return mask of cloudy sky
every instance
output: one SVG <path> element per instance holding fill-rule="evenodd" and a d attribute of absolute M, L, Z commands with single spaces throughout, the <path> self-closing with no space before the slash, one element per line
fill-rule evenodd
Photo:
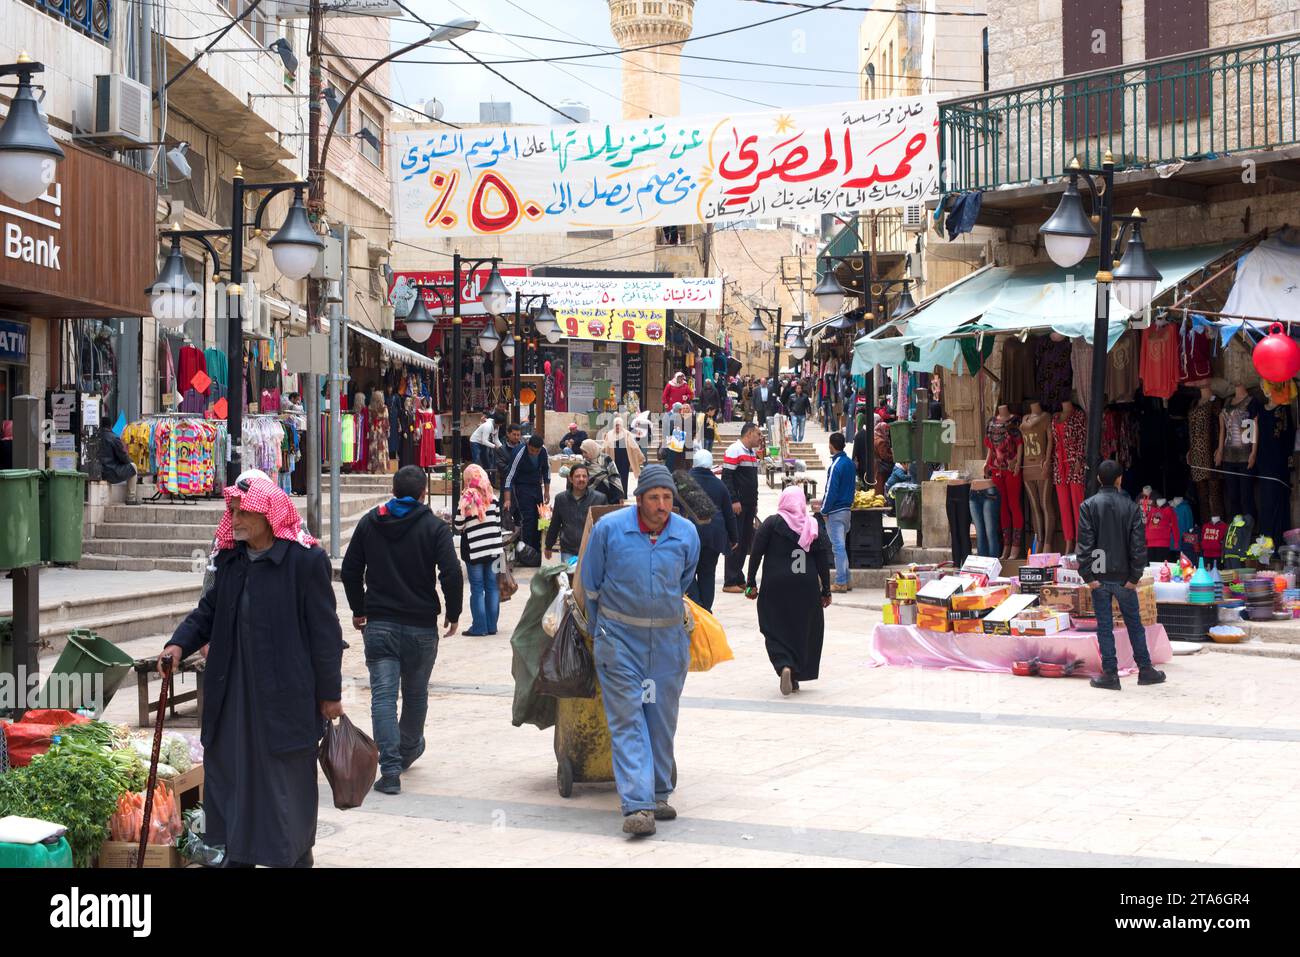
<path fill-rule="evenodd" d="M 681 100 L 684 114 L 801 106 L 857 99 L 858 33 L 862 12 L 812 11 L 737 33 L 692 41 L 683 50 Z M 420 16 L 435 24 L 469 16 L 480 21 L 480 29 L 459 41 L 467 50 L 488 61 L 589 54 L 615 48 L 605 0 L 566 0 L 558 3 L 529 0 L 403 0 Z M 416 107 L 432 96 L 444 102 L 448 121 L 478 121 L 480 101 L 510 101 L 515 122 L 546 124 L 551 111 L 442 43 L 418 50 L 408 58 L 435 63 L 404 62 L 394 70 L 393 97 Z M 589 106 L 593 120 L 621 120 L 621 59 L 612 55 L 553 64 L 493 64 L 507 78 L 547 102 L 577 101 Z M 699 36 L 796 13 L 797 8 L 745 0 L 697 0 L 693 36 Z M 426 29 L 409 18 L 393 22 L 394 43 L 404 44 L 421 36 Z M 747 61 L 743 65 L 692 56 Z M 844 5 L 862 7 L 869 5 L 851 0 Z"/>

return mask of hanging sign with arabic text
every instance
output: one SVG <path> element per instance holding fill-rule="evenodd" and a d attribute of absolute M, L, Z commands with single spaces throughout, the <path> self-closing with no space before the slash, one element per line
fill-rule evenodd
<path fill-rule="evenodd" d="M 503 281 L 511 292 L 519 291 L 523 295 L 545 294 L 551 310 L 610 309 L 661 310 L 671 308 L 686 310 L 717 310 L 722 308 L 723 279 L 715 277 L 533 277 L 511 278 L 503 272 Z"/>
<path fill-rule="evenodd" d="M 441 237 L 715 223 L 884 208 L 920 203 L 938 196 L 937 98 L 915 97 L 829 105 L 796 110 L 543 127 L 452 129 L 409 128 L 393 132 L 397 237 L 405 242 Z"/>
<path fill-rule="evenodd" d="M 579 339 L 664 345 L 667 326 L 666 309 L 627 309 L 562 308 L 554 310 L 562 334 L 568 338 Z"/>

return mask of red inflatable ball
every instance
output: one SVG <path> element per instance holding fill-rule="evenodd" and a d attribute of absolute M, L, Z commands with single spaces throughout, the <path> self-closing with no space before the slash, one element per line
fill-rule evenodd
<path fill-rule="evenodd" d="M 1254 367 L 1263 379 L 1270 382 L 1286 382 L 1300 373 L 1300 344 L 1285 333 L 1280 323 L 1274 323 L 1270 328 L 1270 332 L 1254 347 L 1252 358 Z"/>

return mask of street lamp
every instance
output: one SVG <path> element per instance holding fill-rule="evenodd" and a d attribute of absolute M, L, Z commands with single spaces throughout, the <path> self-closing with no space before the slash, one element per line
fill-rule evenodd
<path fill-rule="evenodd" d="M 516 289 L 514 296 L 513 330 L 502 345 L 503 353 L 508 357 L 514 358 L 517 340 L 523 340 L 523 315 L 528 312 L 532 317 L 534 330 L 552 342 L 551 335 L 559 336 L 559 325 L 548 303 L 548 294 L 531 294 L 525 295 Z M 520 421 L 522 410 L 520 400 L 522 355 L 512 365 L 512 388 L 515 409 L 514 422 Z M 542 300 L 541 307 L 535 312 L 531 312 L 531 304 L 538 299 Z"/>
<path fill-rule="evenodd" d="M 425 343 L 430 337 L 434 327 L 434 320 L 429 314 L 425 305 L 422 294 L 417 286 L 415 302 L 404 321 L 406 332 L 409 338 L 416 343 Z"/>
<path fill-rule="evenodd" d="M 227 430 L 230 442 L 227 472 L 235 476 L 240 473 L 244 383 L 243 370 L 243 251 L 245 230 L 250 228 L 260 235 L 265 208 L 275 196 L 293 189 L 296 197 L 283 225 L 268 242 L 276 265 L 287 278 L 301 279 L 311 271 L 325 242 L 311 230 L 302 202 L 305 182 L 245 183 L 242 166 L 237 164 L 232 182 L 231 228 L 189 231 L 175 228 L 161 232 L 159 238 L 169 238 L 173 245 L 156 281 L 145 292 L 150 295 L 153 315 L 167 328 L 178 328 L 197 313 L 197 287 L 188 276 L 180 251 L 180 240 L 187 238 L 201 243 L 212 260 L 214 282 L 221 272 L 221 259 L 210 239 L 226 239 L 229 243 L 229 282 L 226 293 L 233 299 L 227 318 Z M 252 191 L 264 193 L 250 222 L 245 213 L 245 196 Z M 178 295 L 181 289 L 192 289 L 190 304 Z"/>
<path fill-rule="evenodd" d="M 494 352 L 497 347 L 501 342 L 500 337 L 495 328 L 495 319 L 490 315 L 488 321 L 478 336 L 478 342 L 480 347 L 485 354 L 489 355 Z"/>
<path fill-rule="evenodd" d="M 765 339 L 767 332 L 766 328 L 755 310 L 755 315 L 747 330 L 752 339 L 755 343 L 759 343 Z"/>
<path fill-rule="evenodd" d="M 0 191 L 17 203 L 29 203 L 41 196 L 53 181 L 57 164 L 64 158 L 64 152 L 50 135 L 47 123 L 41 115 L 38 102 L 33 94 L 31 78 L 34 73 L 45 71 L 43 64 L 35 62 L 25 53 L 20 53 L 17 63 L 0 65 L 0 76 L 16 75 L 18 79 L 5 121 L 0 127 Z"/>
<path fill-rule="evenodd" d="M 822 278 L 812 292 L 822 312 L 831 314 L 841 306 L 843 301 L 850 293 L 839 281 L 835 274 L 833 264 L 828 261 L 827 266 Z"/>
<path fill-rule="evenodd" d="M 1084 169 L 1076 158 L 1069 166 L 1069 182 L 1055 212 L 1040 229 L 1048 255 L 1059 266 L 1068 270 L 1082 261 L 1094 237 L 1099 237 L 1096 306 L 1093 335 L 1093 366 L 1089 400 L 1086 457 L 1089 495 L 1098 489 L 1097 468 L 1100 461 L 1109 330 L 1110 286 L 1114 283 L 1116 296 L 1124 307 L 1134 312 L 1146 308 L 1154 297 L 1161 275 L 1149 258 L 1140 232 L 1144 219 L 1137 208 L 1128 216 L 1114 214 L 1114 159 L 1109 149 L 1104 155 L 1101 169 Z M 1080 176 L 1087 187 L 1099 230 L 1084 210 L 1078 183 Z M 1132 233 L 1121 258 L 1120 253 L 1130 229 Z M 1113 226 L 1117 221 L 1121 227 L 1112 239 Z"/>
<path fill-rule="evenodd" d="M 773 339 L 773 354 L 772 377 L 775 378 L 779 374 L 780 368 L 781 331 L 783 308 L 755 307 L 754 312 L 755 316 L 754 321 L 748 329 L 755 342 L 762 341 L 766 334 L 766 328 L 759 317 L 765 315 L 774 322 L 775 335 Z M 757 330 L 762 330 L 761 334 Z"/>

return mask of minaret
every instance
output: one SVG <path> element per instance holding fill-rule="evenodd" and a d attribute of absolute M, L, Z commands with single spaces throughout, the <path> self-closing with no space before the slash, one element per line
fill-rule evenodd
<path fill-rule="evenodd" d="M 692 33 L 694 0 L 608 0 L 612 33 L 618 44 L 625 50 L 664 42 L 672 45 L 627 53 L 623 58 L 623 119 L 636 119 L 650 116 L 675 116 L 680 114 L 680 80 L 682 44 Z"/>

